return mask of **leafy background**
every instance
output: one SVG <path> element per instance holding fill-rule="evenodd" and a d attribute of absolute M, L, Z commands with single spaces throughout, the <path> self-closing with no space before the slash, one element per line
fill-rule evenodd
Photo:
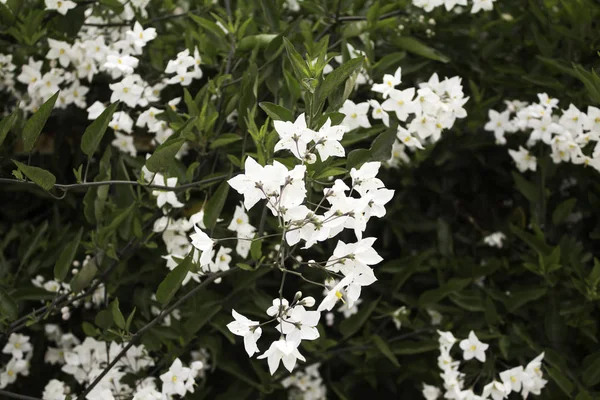
<path fill-rule="evenodd" d="M 472 328 L 492 349 L 482 371 L 466 368 L 468 382 L 488 382 L 497 371 L 525 363 L 544 350 L 546 376 L 550 382 L 540 399 L 600 399 L 600 355 L 598 337 L 600 266 L 597 260 L 599 185 L 597 171 L 580 166 L 554 165 L 540 149 L 539 172 L 518 174 L 504 147 L 495 145 L 493 135 L 482 130 L 489 108 L 500 109 L 504 99 L 534 100 L 540 91 L 583 109 L 600 102 L 600 80 L 596 74 L 600 4 L 591 0 L 498 1 L 493 12 L 476 14 L 448 12 L 440 8 L 428 14 L 404 1 L 302 1 L 300 12 L 289 11 L 277 0 L 247 0 L 213 5 L 210 1 L 190 1 L 181 11 L 172 0 L 152 1 L 144 25 L 157 27 L 158 38 L 149 44 L 139 71 L 150 82 L 161 79 L 166 62 L 184 47 L 198 46 L 204 62 L 204 78 L 188 87 L 183 114 L 168 113 L 166 119 L 177 126 L 195 115 L 191 155 L 167 167 L 185 183 L 237 170 L 242 153 L 256 152 L 270 159 L 275 135 L 260 102 L 276 103 L 297 115 L 307 109 L 303 97 L 311 83 L 297 80 L 283 40 L 285 36 L 301 55 L 313 60 L 322 50 L 347 56 L 347 42 L 366 52 L 366 69 L 374 81 L 402 66 L 404 88 L 428 79 L 430 75 L 460 76 L 471 99 L 466 106 L 469 115 L 435 145 L 413 155 L 411 164 L 384 172 L 384 182 L 397 192 L 385 219 L 371 223 L 366 235 L 378 237 L 377 248 L 386 261 L 375 269 L 379 281 L 364 291 L 359 313 L 344 321 L 339 314 L 333 327 L 320 326 L 322 339 L 302 345 L 309 363 L 318 362 L 332 398 L 350 399 L 367 396 L 418 398 L 422 382 L 438 383 L 436 328 L 453 331 L 457 337 L 465 337 Z M 135 333 L 152 319 L 150 298 L 165 277 L 162 243 L 149 229 L 157 216 L 153 199 L 140 187 L 114 186 L 109 189 L 70 190 L 61 201 L 36 187 L 2 183 L 0 215 L 0 289 L 4 327 L 53 296 L 32 287 L 31 279 L 39 274 L 50 277 L 64 245 L 83 230 L 79 259 L 87 252 L 106 255 L 98 268 L 108 273 L 108 291 L 126 317 L 136 307 L 130 330 Z M 169 327 L 153 326 L 141 339 L 165 368 L 176 355 L 185 358 L 193 348 L 208 347 L 214 370 L 191 398 L 286 398 L 280 384 L 283 372 L 270 377 L 264 364 L 248 358 L 226 328 L 232 307 L 248 316 L 262 316 L 279 284 L 279 271 L 266 268 L 234 271 L 219 284 L 198 292 L 180 307 L 182 319 Z M 29 57 L 45 58 L 45 37 L 70 40 L 83 22 L 83 6 L 66 16 L 44 13 L 41 1 L 9 2 L 0 8 L 0 49 L 10 49 L 18 66 Z M 31 164 L 51 171 L 60 183 L 74 183 L 74 171 L 86 162 L 79 143 L 88 123 L 84 110 L 54 110 L 31 154 Z M 145 157 L 132 158 L 110 148 L 111 133 L 106 134 L 87 175 L 96 180 L 115 179 L 136 180 Z M 12 390 L 35 395 L 59 372 L 43 364 L 43 324 L 26 327 L 36 349 L 29 378 L 22 378 Z M 104 340 L 121 340 L 108 329 L 115 324 L 112 312 L 77 309 L 63 327 L 81 337 L 92 334 Z M 15 160 L 28 161 L 20 136 L 27 118 L 21 111 L 0 149 L 0 176 L 11 179 Z M 207 199 L 223 197 L 217 181 L 186 191 L 186 216 L 198 210 Z M 353 132 L 346 149 L 369 148 L 381 129 Z M 107 82 L 95 78 L 87 103 L 108 100 Z M 503 249 L 488 248 L 481 238 L 498 230 L 509 236 Z M 215 213 L 228 221 L 239 198 L 226 194 L 225 205 L 214 205 Z M 321 292 L 290 276 L 289 297 L 298 289 L 319 299 Z M 411 311 L 398 332 L 391 321 L 391 312 L 404 305 Z M 372 97 L 367 84 L 350 95 L 355 103 Z M 426 309 L 438 310 L 444 317 L 441 326 L 432 326 Z M 329 243 L 302 257 L 327 256 L 333 249 Z M 151 152 L 149 138 L 139 133 L 135 143 Z M 177 85 L 164 91 L 165 100 L 182 95 Z M 390 156 L 384 147 L 367 155 L 370 159 Z M 222 224 L 216 224 L 213 235 L 228 235 Z M 219 20 L 235 34 L 228 36 L 215 24 Z M 118 7 L 115 1 L 101 0 L 98 7 Z M 236 109 L 239 116 L 234 124 L 224 118 Z M 14 101 L 5 93 L 2 104 L 12 109 Z M 261 210 L 251 211 L 251 221 L 261 220 Z M 327 111 L 335 111 L 336 97 L 330 97 Z M 266 230 L 275 230 L 276 222 L 266 218 Z M 573 211 L 582 214 L 577 223 L 568 217 Z M 520 137 L 510 137 L 509 146 L 524 141 Z M 575 178 L 576 184 L 565 189 L 564 181 Z M 264 242 L 262 252 L 266 254 L 272 244 Z M 60 321 L 60 316 L 48 316 L 48 321 Z M 182 17 L 164 17 L 187 11 Z M 483 287 L 474 283 L 485 276 Z"/>

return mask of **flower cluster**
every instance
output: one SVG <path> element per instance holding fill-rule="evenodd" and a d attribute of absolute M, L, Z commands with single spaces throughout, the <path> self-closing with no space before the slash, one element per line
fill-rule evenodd
<path fill-rule="evenodd" d="M 547 382 L 542 377 L 541 364 L 544 353 L 532 360 L 526 367 L 520 366 L 503 371 L 499 374 L 500 380 L 495 380 L 483 386 L 482 395 L 476 395 L 472 389 L 464 389 L 465 374 L 460 371 L 460 361 L 453 359 L 450 353 L 457 340 L 451 332 L 438 331 L 440 355 L 438 359 L 438 365 L 441 371 L 440 375 L 443 381 L 444 393 L 444 398 L 455 400 L 483 400 L 487 399 L 498 400 L 504 399 L 512 392 L 520 393 L 525 400 L 529 394 L 539 395 Z M 463 359 L 467 361 L 475 359 L 483 364 L 486 360 L 486 351 L 490 345 L 481 342 L 472 330 L 468 337 L 459 343 Z M 424 384 L 422 393 L 426 400 L 433 400 L 438 399 L 442 392 L 438 387 Z"/>
<path fill-rule="evenodd" d="M 282 385 L 288 389 L 288 400 L 325 400 L 327 397 L 327 392 L 319 371 L 320 364 L 317 363 L 306 367 L 303 371 L 298 371 L 282 380 Z"/>
<path fill-rule="evenodd" d="M 350 100 L 346 100 L 339 112 L 346 116 L 341 124 L 351 130 L 359 128 L 370 128 L 369 109 L 373 120 L 380 120 L 386 127 L 391 125 L 390 117 L 395 116 L 398 124 L 397 131 L 397 140 L 392 147 L 392 158 L 386 163 L 390 166 L 397 166 L 401 163 L 407 163 L 409 159 L 405 152 L 407 148 L 412 150 L 421 149 L 428 143 L 435 143 L 440 139 L 443 131 L 452 127 L 457 119 L 466 117 L 466 112 L 463 107 L 469 98 L 464 96 L 460 77 L 446 78 L 440 81 L 438 74 L 433 74 L 428 81 L 420 84 L 418 89 L 413 87 L 401 90 L 395 88 L 401 83 L 401 70 L 399 67 L 394 74 L 385 74 L 382 83 L 374 83 L 371 90 L 382 95 L 383 102 L 373 99 L 357 104 Z"/>
<path fill-rule="evenodd" d="M 357 169 L 353 167 L 349 173 L 353 185 L 349 186 L 341 179 L 337 179 L 323 191 L 322 199 L 318 204 L 306 202 L 308 176 L 306 164 L 313 164 L 317 159 L 325 160 L 331 157 L 343 157 L 346 151 L 340 143 L 347 128 L 342 125 L 332 125 L 328 119 L 319 130 L 308 128 L 304 115 L 300 115 L 295 122 L 275 121 L 275 127 L 280 139 L 275 146 L 276 151 L 287 150 L 301 163 L 290 169 L 276 160 L 270 165 L 262 166 L 251 157 L 246 157 L 244 173 L 229 179 L 229 185 L 244 197 L 244 207 L 249 210 L 262 200 L 279 222 L 282 238 L 275 260 L 285 274 L 290 271 L 285 267 L 287 246 L 297 246 L 303 240 L 305 250 L 317 243 L 333 238 L 345 229 L 353 230 L 357 241 L 353 243 L 338 242 L 330 258 L 321 262 L 311 260 L 306 263 L 295 260 L 297 264 L 321 270 L 329 276 L 335 276 L 341 278 L 332 286 L 320 285 L 327 288 L 326 295 L 314 312 L 306 309 L 315 305 L 314 297 L 303 298 L 299 291 L 291 302 L 280 296 L 266 312 L 271 319 L 264 323 L 253 321 L 233 310 L 234 321 L 227 325 L 231 332 L 244 338 L 244 344 L 249 357 L 260 351 L 256 343 L 262 334 L 262 326 L 274 322 L 281 339 L 272 342 L 269 348 L 257 358 L 267 358 L 271 374 L 276 371 L 281 361 L 288 370 L 292 371 L 298 359 L 305 360 L 297 349 L 302 340 L 313 340 L 319 337 L 317 326 L 322 311 L 330 311 L 340 299 L 351 309 L 359 300 L 362 287 L 377 281 L 371 267 L 383 260 L 372 247 L 376 238 L 362 238 L 370 217 L 381 218 L 385 213 L 385 204 L 391 200 L 394 192 L 385 188 L 382 181 L 376 177 L 380 167 L 379 162 L 367 162 Z M 212 240 L 197 227 L 193 245 L 204 253 L 212 247 Z M 245 219 L 241 219 L 235 224 L 246 224 Z"/>
<path fill-rule="evenodd" d="M 33 352 L 33 347 L 29 341 L 30 337 L 17 333 L 12 333 L 8 339 L 8 341 L 2 349 L 2 353 L 9 355 L 11 357 L 7 364 L 0 369 L 0 390 L 15 382 L 19 375 L 28 376 L 30 367 L 29 360 L 31 359 Z"/>
<path fill-rule="evenodd" d="M 451 11 L 452 9 L 459 10 L 461 8 L 454 8 L 457 6 L 468 6 L 467 0 L 412 0 L 412 4 L 417 7 L 422 8 L 424 11 L 429 12 L 433 11 L 435 8 L 439 7 L 444 6 L 447 11 Z M 472 0 L 471 14 L 477 13 L 481 11 L 489 11 L 493 10 L 495 0 Z"/>
<path fill-rule="evenodd" d="M 550 147 L 550 155 L 554 163 L 568 162 L 592 167 L 600 171 L 600 109 L 589 105 L 586 114 L 571 103 L 568 109 L 556 113 L 558 106 L 558 101 L 541 92 L 538 97 L 539 102 L 530 104 L 519 101 L 506 101 L 507 109 L 502 112 L 489 110 L 489 121 L 483 129 L 494 133 L 497 144 L 503 145 L 507 143 L 506 134 L 518 132 L 529 133 L 525 146 L 520 145 L 518 150 L 510 149 L 508 150 L 518 169 L 522 172 L 529 170 L 535 171 L 537 167 L 537 159 L 529 150 L 539 143 Z"/>
<path fill-rule="evenodd" d="M 104 284 L 100 283 L 96 288 L 89 298 L 84 301 L 80 300 L 75 300 L 71 301 L 69 306 L 65 306 L 61 310 L 63 320 L 68 320 L 72 309 L 79 307 L 82 305 L 87 309 L 100 306 L 104 303 L 105 295 L 105 289 Z M 42 288 L 49 292 L 60 294 L 68 294 L 70 298 L 75 297 L 75 294 L 70 292 L 71 288 L 69 283 L 65 281 L 60 282 L 53 279 L 46 280 L 42 275 L 38 275 L 30 281 L 35 287 Z M 79 272 L 79 266 L 85 267 L 92 259 L 92 257 L 87 255 L 82 263 L 75 259 L 72 264 L 73 268 L 70 273 L 74 276 Z"/>
<path fill-rule="evenodd" d="M 130 347 L 125 354 L 117 363 L 85 397 L 89 400 L 112 400 L 125 397 L 140 400 L 168 400 L 174 395 L 184 396 L 187 392 L 193 392 L 196 378 L 202 375 L 206 367 L 202 359 L 207 360 L 206 356 L 199 356 L 188 367 L 184 367 L 179 359 L 175 360 L 167 372 L 161 375 L 162 387 L 159 391 L 153 378 L 134 380 L 135 385 L 131 384 L 131 376 L 143 376 L 149 367 L 154 366 L 154 361 L 142 345 Z M 86 387 L 102 373 L 112 358 L 121 352 L 126 344 L 119 344 L 115 342 L 108 344 L 88 337 L 82 342 L 71 333 L 63 333 L 59 326 L 47 323 L 45 330 L 49 341 L 55 343 L 56 347 L 49 346 L 45 355 L 45 362 L 55 365 L 60 365 L 63 372 L 71 376 L 82 387 Z M 53 379 L 46 385 L 43 396 L 44 400 L 64 400 L 66 394 L 73 392 L 73 388 L 59 380 Z M 30 344 L 23 342 L 20 346 L 23 352 L 31 350 Z M 19 343 L 16 338 L 9 343 L 13 342 L 12 347 Z"/>

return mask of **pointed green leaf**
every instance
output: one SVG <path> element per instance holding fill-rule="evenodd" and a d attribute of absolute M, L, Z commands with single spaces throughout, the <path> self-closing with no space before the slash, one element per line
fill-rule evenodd
<path fill-rule="evenodd" d="M 95 259 L 91 259 L 88 263 L 84 265 L 78 273 L 73 278 L 70 283 L 71 290 L 75 293 L 77 293 L 81 291 L 89 285 L 92 280 L 96 275 L 98 270 Z"/>
<path fill-rule="evenodd" d="M 192 129 L 197 118 L 196 117 L 192 117 L 185 122 L 169 139 L 155 149 L 154 153 L 146 160 L 146 167 L 152 172 L 158 172 L 167 170 L 170 165 L 174 162 L 175 156 L 183 144 L 186 140 L 185 135 Z"/>
<path fill-rule="evenodd" d="M 337 88 L 343 85 L 346 80 L 356 71 L 359 70 L 363 63 L 364 57 L 357 57 L 346 62 L 328 74 L 319 88 L 318 93 L 318 102 L 324 102 L 331 93 Z"/>
<path fill-rule="evenodd" d="M 47 121 L 52 111 L 59 94 L 57 91 L 53 96 L 48 99 L 27 121 L 22 131 L 22 137 L 25 152 L 30 152 Z"/>
<path fill-rule="evenodd" d="M 437 50 L 426 45 L 413 37 L 406 36 L 402 36 L 394 40 L 395 45 L 399 48 L 405 50 L 409 52 L 432 60 L 439 61 L 447 64 L 450 60 L 449 58 Z"/>
<path fill-rule="evenodd" d="M 83 232 L 83 228 L 80 228 L 78 232 L 72 240 L 66 244 L 61 253 L 54 267 L 54 275 L 59 282 L 64 280 L 73 261 L 77 251 Z"/>
<path fill-rule="evenodd" d="M 0 146 L 2 145 L 8 133 L 12 127 L 17 116 L 16 111 L 14 112 L 3 119 L 0 123 Z"/>
<path fill-rule="evenodd" d="M 258 104 L 267 114 L 271 119 L 275 120 L 290 121 L 294 121 L 293 113 L 289 110 L 279 105 L 269 102 L 262 102 Z"/>
<path fill-rule="evenodd" d="M 0 288 L 0 320 L 5 318 L 10 321 L 15 320 L 18 316 L 18 311 L 17 304 L 14 300 L 4 289 Z"/>
<path fill-rule="evenodd" d="M 48 191 L 52 189 L 55 185 L 56 179 L 54 175 L 48 171 L 38 167 L 28 166 L 27 165 L 15 160 L 12 160 L 15 164 L 22 173 L 33 182 L 44 189 Z"/>
<path fill-rule="evenodd" d="M 219 186 L 213 195 L 206 204 L 204 218 L 204 223 L 208 230 L 213 229 L 215 225 L 217 220 L 220 215 L 226 201 L 229 190 L 229 185 L 227 181 L 223 181 Z"/>
<path fill-rule="evenodd" d="M 378 305 L 380 299 L 377 299 L 366 306 L 361 308 L 358 312 L 347 319 L 341 322 L 340 327 L 340 332 L 344 335 L 344 339 L 345 338 L 349 337 L 358 332 L 360 328 L 364 325 L 369 318 L 372 313 Z"/>
<path fill-rule="evenodd" d="M 160 284 L 156 293 L 156 297 L 157 301 L 164 305 L 167 304 L 179 289 L 188 272 L 189 272 L 192 265 L 192 261 L 190 256 L 188 256 L 176 267 L 168 273 L 164 280 Z"/>
<path fill-rule="evenodd" d="M 400 367 L 400 365 L 396 357 L 388 345 L 380 336 L 376 335 L 372 335 L 371 339 L 380 352 L 392 362 L 396 367 Z"/>
<path fill-rule="evenodd" d="M 115 111 L 118 105 L 118 101 L 108 106 L 97 119 L 94 120 L 86 129 L 81 140 L 81 149 L 89 158 L 93 155 L 97 149 L 103 137 Z"/>
<path fill-rule="evenodd" d="M 119 299 L 115 297 L 115 300 L 111 303 L 110 307 L 113 319 L 117 326 L 122 329 L 125 329 L 126 323 L 123 315 L 119 307 Z"/>

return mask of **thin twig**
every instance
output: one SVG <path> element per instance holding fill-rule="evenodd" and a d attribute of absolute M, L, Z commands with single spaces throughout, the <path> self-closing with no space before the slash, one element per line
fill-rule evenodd
<path fill-rule="evenodd" d="M 24 400 L 42 400 L 41 398 L 24 395 L 19 394 L 4 390 L 0 389 L 0 396 L 7 398 L 10 398 Z"/>
<path fill-rule="evenodd" d="M 196 186 L 221 180 L 228 177 L 228 175 L 220 175 L 218 176 L 174 187 L 160 185 L 144 184 L 137 181 L 115 180 L 92 182 L 88 182 L 73 184 L 55 184 L 54 188 L 64 191 L 74 190 L 92 187 L 111 185 L 126 185 L 139 186 L 145 188 L 166 191 L 182 191 Z M 0 183 L 27 185 L 32 185 L 37 186 L 34 182 L 17 180 L 18 179 L 0 178 Z"/>
<path fill-rule="evenodd" d="M 339 23 L 340 22 L 365 21 L 368 18 L 365 16 L 342 16 L 338 18 Z M 381 20 L 385 19 L 404 14 L 406 10 L 394 10 L 396 11 L 389 12 L 385 14 L 383 14 L 377 19 Z"/>
<path fill-rule="evenodd" d="M 143 334 L 156 325 L 183 303 L 198 292 L 201 289 L 217 279 L 225 276 L 238 269 L 234 267 L 228 270 L 213 274 L 206 279 L 169 307 L 163 311 L 134 335 L 128 343 L 95 379 L 77 398 L 77 400 L 84 400 L 86 395 L 100 382 L 103 378 L 118 362 L 127 352 L 130 348 L 140 341 Z"/>

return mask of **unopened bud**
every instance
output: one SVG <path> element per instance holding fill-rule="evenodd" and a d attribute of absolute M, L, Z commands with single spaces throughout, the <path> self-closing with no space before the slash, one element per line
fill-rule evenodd
<path fill-rule="evenodd" d="M 313 297 L 309 296 L 303 299 L 302 298 L 301 304 L 307 307 L 311 307 L 315 305 L 315 300 Z"/>

